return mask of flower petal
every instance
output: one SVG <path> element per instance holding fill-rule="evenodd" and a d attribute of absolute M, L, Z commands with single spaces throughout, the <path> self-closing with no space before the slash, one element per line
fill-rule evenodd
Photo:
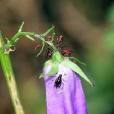
<path fill-rule="evenodd" d="M 74 73 L 73 71 L 66 67 L 61 64 L 59 66 L 59 71 L 55 76 L 51 77 L 46 76 L 44 79 L 45 80 L 46 92 L 46 96 L 47 110 L 47 114 L 88 114 L 87 111 L 86 103 L 84 94 L 81 83 L 79 76 Z M 56 88 L 54 85 L 55 81 L 60 74 L 62 74 L 62 83 L 60 88 Z"/>

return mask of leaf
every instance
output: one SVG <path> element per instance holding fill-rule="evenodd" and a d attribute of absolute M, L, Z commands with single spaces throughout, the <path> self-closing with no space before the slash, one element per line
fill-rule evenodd
<path fill-rule="evenodd" d="M 92 83 L 89 79 L 81 69 L 79 66 L 68 59 L 66 59 L 61 63 L 71 69 L 78 74 L 84 79 L 92 86 L 94 85 Z"/>

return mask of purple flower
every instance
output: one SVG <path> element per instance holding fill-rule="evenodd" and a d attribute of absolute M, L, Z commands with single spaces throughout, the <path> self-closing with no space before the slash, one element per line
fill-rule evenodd
<path fill-rule="evenodd" d="M 88 114 L 87 109 L 86 101 L 85 98 L 81 82 L 79 75 L 78 75 L 73 71 L 71 69 L 60 63 L 58 67 L 58 71 L 54 76 L 50 76 L 50 77 L 47 75 L 51 68 L 51 66 L 49 65 L 44 68 L 44 73 L 45 77 L 44 78 L 46 90 L 46 100 L 47 110 L 47 114 Z M 61 75 L 61 77 L 59 80 L 59 76 Z M 58 83 L 55 82 L 59 81 L 58 82 Z"/>

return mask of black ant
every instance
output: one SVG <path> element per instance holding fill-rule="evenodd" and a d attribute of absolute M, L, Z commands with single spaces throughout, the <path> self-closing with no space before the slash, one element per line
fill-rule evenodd
<path fill-rule="evenodd" d="M 54 87 L 59 88 L 61 87 L 62 81 L 62 74 L 60 74 L 56 79 L 54 83 Z"/>

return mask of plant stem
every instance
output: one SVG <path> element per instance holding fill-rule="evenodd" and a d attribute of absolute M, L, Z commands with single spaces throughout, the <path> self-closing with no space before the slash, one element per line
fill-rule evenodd
<path fill-rule="evenodd" d="M 50 42 L 45 40 L 45 38 L 52 30 L 54 32 L 54 28 L 56 27 L 53 26 L 44 33 L 40 35 L 39 34 L 35 34 L 34 36 L 37 42 L 38 40 L 39 42 L 39 39 L 45 43 L 51 46 L 52 49 L 56 50 L 56 48 L 53 44 L 53 42 L 52 44 L 53 39 L 55 32 L 54 34 L 53 32 L 52 41 Z"/>
<path fill-rule="evenodd" d="M 33 32 L 22 32 L 22 28 L 24 23 L 23 22 L 19 29 L 17 33 L 12 37 L 11 38 L 10 40 L 7 40 L 7 42 L 4 46 L 4 49 L 7 50 L 13 46 L 15 46 L 15 45 L 19 39 L 20 39 L 24 36 L 31 40 L 35 41 L 35 39 L 31 37 L 34 37 L 36 34 Z M 55 27 L 53 26 L 44 33 L 40 35 L 37 35 L 41 37 L 41 36 L 44 37 L 48 35 L 46 34 L 49 34 L 52 30 L 53 32 Z"/>
<path fill-rule="evenodd" d="M 11 39 L 11 40 L 6 43 L 8 44 L 5 44 L 5 48 L 7 49 L 15 45 L 19 39 L 23 37 L 24 36 L 34 36 L 36 34 L 32 32 L 17 32 Z M 35 39 L 30 39 L 33 40 Z"/>
<path fill-rule="evenodd" d="M 11 98 L 15 111 L 16 114 L 24 114 L 23 108 L 19 99 L 18 92 L 17 93 L 17 88 L 14 75 L 11 63 L 9 54 L 5 54 L 4 51 L 4 47 L 3 49 L 4 44 L 4 40 L 0 31 L 0 60 L 4 75 L 8 86 L 9 91 Z"/>
<path fill-rule="evenodd" d="M 46 34 L 48 34 L 52 31 L 53 31 L 55 27 L 53 25 L 52 27 L 45 32 L 46 33 L 40 34 L 44 37 L 48 35 Z"/>

